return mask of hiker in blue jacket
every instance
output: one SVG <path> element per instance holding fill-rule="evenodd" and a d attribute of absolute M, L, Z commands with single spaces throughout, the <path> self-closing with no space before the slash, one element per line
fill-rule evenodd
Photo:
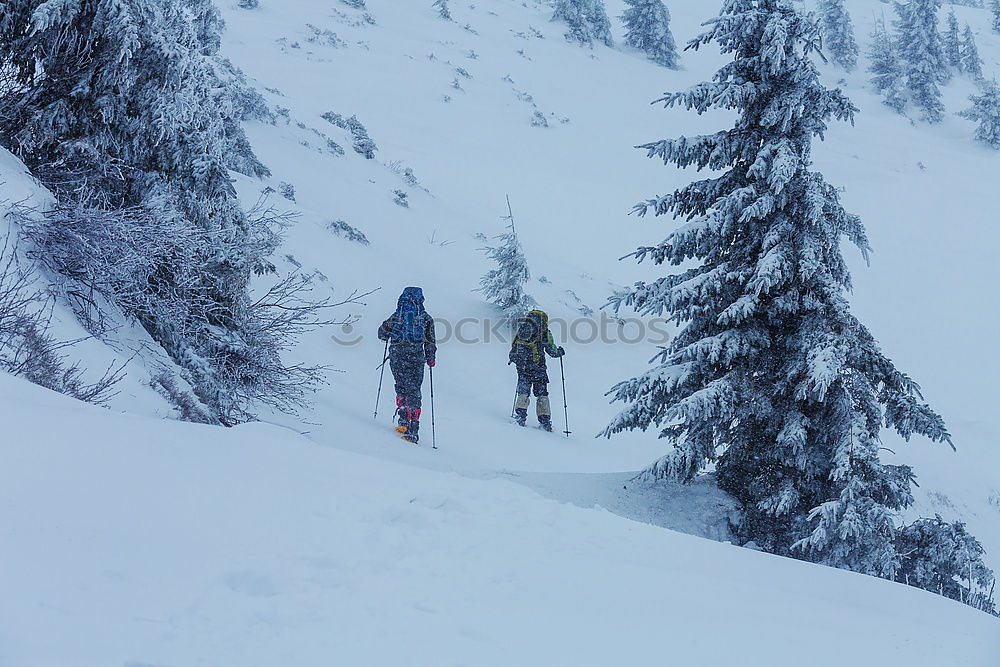
<path fill-rule="evenodd" d="M 378 332 L 378 339 L 389 342 L 389 361 L 395 384 L 398 424 L 397 429 L 406 440 L 417 444 L 421 407 L 421 388 L 424 376 L 424 364 L 434 368 L 436 361 L 436 345 L 433 319 L 424 309 L 424 297 L 421 287 L 406 287 L 399 298 L 396 311 L 380 325 Z"/>

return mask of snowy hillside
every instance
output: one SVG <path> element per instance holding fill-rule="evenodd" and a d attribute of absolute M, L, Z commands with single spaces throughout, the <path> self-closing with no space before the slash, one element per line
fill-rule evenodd
<path fill-rule="evenodd" d="M 338 290 L 385 288 L 367 301 L 355 330 L 366 338 L 356 346 L 331 346 L 323 333 L 301 351 L 306 360 L 321 356 L 347 372 L 322 394 L 310 437 L 334 442 L 341 419 L 366 419 L 381 345 L 371 334 L 406 283 L 424 286 L 431 315 L 451 322 L 492 316 L 472 291 L 488 267 L 474 233 L 500 233 L 508 193 L 534 279 L 527 290 L 555 316 L 571 321 L 582 308 L 598 311 L 613 287 L 657 274 L 615 258 L 665 235 L 668 223 L 628 216 L 632 203 L 684 184 L 695 176 L 648 161 L 633 145 L 653 139 L 716 129 L 724 119 L 649 106 L 663 90 L 676 90 L 708 77 L 722 60 L 710 49 L 684 54 L 682 72 L 667 71 L 626 50 L 576 48 L 566 44 L 544 5 L 500 2 L 453 6 L 451 23 L 426 7 L 368 4 L 373 25 L 350 7 L 296 3 L 228 13 L 227 53 L 264 89 L 271 88 L 270 103 L 289 109 L 290 122 L 250 128 L 255 147 L 280 181 L 292 183 L 303 215 L 283 249 L 307 269 L 318 268 Z M 996 276 L 990 257 L 993 203 L 989 175 L 996 173 L 998 155 L 972 142 L 972 124 L 951 114 L 937 127 L 915 124 L 885 108 L 869 90 L 862 69 L 850 75 L 828 68 L 830 85 L 844 79 L 845 90 L 861 109 L 855 127 L 834 124 L 825 143 L 816 145 L 817 165 L 834 185 L 843 187 L 846 208 L 862 216 L 875 251 L 870 268 L 846 249 L 855 275 L 855 308 L 899 366 L 920 382 L 927 398 L 945 416 L 960 452 L 918 440 L 906 445 L 887 434 L 886 446 L 915 467 L 921 484 L 917 513 L 964 519 L 985 544 L 995 567 L 1000 549 L 996 429 L 989 419 L 997 357 L 981 350 L 1000 330 L 990 291 Z M 656 440 L 640 434 L 593 442 L 614 411 L 602 396 L 612 384 L 641 370 L 654 346 L 593 343 L 567 346 L 573 444 L 551 443 L 543 450 L 510 440 L 504 413 L 514 391 L 503 348 L 455 342 L 443 344 L 438 372 L 442 446 L 478 466 L 588 472 L 640 469 L 663 452 Z M 959 18 L 974 25 L 987 72 L 1000 68 L 1000 35 L 990 32 L 988 11 L 957 6 Z M 320 118 L 328 111 L 360 118 L 380 148 L 374 161 L 351 152 L 349 135 Z M 679 1 L 672 7 L 674 35 L 683 43 L 716 9 Z M 850 4 L 862 50 L 880 2 Z M 329 234 L 326 223 L 342 219 L 359 228 L 372 242 L 364 248 Z M 959 77 L 945 89 L 949 111 L 963 110 L 974 84 Z M 315 128 L 347 148 L 344 157 L 323 153 Z M 407 186 L 396 166 L 410 167 L 423 188 Z M 408 192 L 409 209 L 392 203 L 397 188 Z M 531 125 L 535 109 L 547 117 L 548 128 Z M 259 183 L 244 184 L 247 201 L 257 196 Z M 339 445 L 370 450 L 368 442 Z"/>
<path fill-rule="evenodd" d="M 621 519 L 602 509 L 581 509 L 542 497 L 506 476 L 492 479 L 416 470 L 411 466 L 325 447 L 270 425 L 250 424 L 230 430 L 110 414 L 6 377 L 0 380 L 2 403 L 26 418 L 14 422 L 0 478 L 7 501 L 0 506 L 5 538 L 0 664 L 22 667 L 51 666 L 236 664 L 261 667 L 277 665 L 602 665 L 649 661 L 665 645 L 676 659 L 693 664 L 800 665 L 805 653 L 815 665 L 869 664 L 992 665 L 1000 648 L 995 619 L 955 602 L 914 589 L 837 570 L 781 559 Z M 705 633 L 724 627 L 726 639 L 709 639 Z M 847 636 L 834 650 L 815 648 Z"/>
<path fill-rule="evenodd" d="M 426 1 L 263 0 L 252 10 L 220 2 L 227 25 L 222 50 L 265 97 L 275 121 L 247 123 L 247 134 L 271 178 L 236 177 L 240 197 L 249 208 L 265 193 L 270 204 L 297 214 L 275 259 L 280 273 L 314 274 L 317 294 L 340 302 L 356 292 L 376 292 L 335 311 L 358 321 L 308 333 L 290 361 L 334 367 L 312 408 L 296 417 L 263 411 L 260 422 L 229 429 L 173 422 L 176 413 L 148 384 L 166 358 L 140 329 L 119 332 L 119 350 L 87 340 L 76 351 L 93 372 L 132 359 L 109 413 L 0 375 L 6 463 L 0 470 L 1 551 L 0 666 L 233 664 L 606 665 L 669 656 L 691 664 L 830 664 L 996 665 L 1000 644 L 996 619 L 925 591 L 724 544 L 734 503 L 705 479 L 689 486 L 635 482 L 633 475 L 666 452 L 653 432 L 596 438 L 618 409 L 604 395 L 614 383 L 642 372 L 660 340 L 625 341 L 620 330 L 601 321 L 601 308 L 617 287 L 663 274 L 660 268 L 617 258 L 666 237 L 672 222 L 628 215 L 634 203 L 682 186 L 697 176 L 647 159 L 635 144 L 720 129 L 730 119 L 650 106 L 650 100 L 708 78 L 724 60 L 712 49 L 683 53 L 679 72 L 656 66 L 631 49 L 568 45 L 546 2 L 497 0 L 451 2 L 448 22 Z M 986 564 L 1000 572 L 1000 429 L 993 410 L 1000 320 L 996 306 L 994 192 L 1000 154 L 973 142 L 974 123 L 956 116 L 976 86 L 958 77 L 944 88 L 947 118 L 933 127 L 895 114 L 869 89 L 864 60 L 852 75 L 823 65 L 827 85 L 840 85 L 860 109 L 855 126 L 835 125 L 815 150 L 816 166 L 866 225 L 874 251 L 870 267 L 845 246 L 854 279 L 853 311 L 947 421 L 957 449 L 886 433 L 884 457 L 914 466 L 919 485 L 911 514 L 964 521 L 986 548 Z M 497 315 L 474 290 L 490 264 L 479 249 L 506 225 L 507 195 L 533 277 L 525 289 L 573 334 L 563 339 L 570 437 L 516 428 L 509 419 L 515 379 L 504 342 L 488 331 Z M 434 380 L 436 451 L 426 422 L 419 448 L 401 442 L 391 430 L 392 386 L 387 376 L 377 421 L 372 419 L 383 346 L 374 333 L 406 285 L 423 286 L 428 312 L 444 325 Z M 1000 70 L 1000 40 L 987 9 L 958 6 L 955 14 L 973 27 L 988 77 Z M 674 37 L 683 45 L 720 3 L 668 0 Z M 11 154 L 3 152 L 0 200 L 45 199 Z M 863 52 L 883 2 L 848 1 Z M 55 332 L 64 340 L 85 336 L 66 309 L 56 311 Z M 559 367 L 550 364 L 556 431 L 564 427 Z M 619 46 L 621 1 L 606 2 Z M 374 143 L 360 145 L 349 129 L 353 115 Z M 697 640 L 722 627 L 726 639 Z"/>

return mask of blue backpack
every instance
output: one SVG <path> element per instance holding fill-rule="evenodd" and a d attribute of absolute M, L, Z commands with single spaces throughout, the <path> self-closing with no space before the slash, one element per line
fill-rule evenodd
<path fill-rule="evenodd" d="M 406 287 L 399 298 L 395 315 L 397 322 L 397 326 L 392 336 L 396 342 L 425 343 L 425 329 L 427 315 L 423 306 L 424 299 L 422 289 L 418 287 Z"/>

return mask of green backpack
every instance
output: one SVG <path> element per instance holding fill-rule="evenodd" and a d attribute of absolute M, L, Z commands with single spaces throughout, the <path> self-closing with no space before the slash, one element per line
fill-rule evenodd
<path fill-rule="evenodd" d="M 515 357 L 524 358 L 529 349 L 531 353 L 531 359 L 536 363 L 544 363 L 544 356 L 543 347 L 547 341 L 548 335 L 548 317 L 546 313 L 540 310 L 532 310 L 520 321 L 516 336 L 513 342 L 513 353 Z"/>

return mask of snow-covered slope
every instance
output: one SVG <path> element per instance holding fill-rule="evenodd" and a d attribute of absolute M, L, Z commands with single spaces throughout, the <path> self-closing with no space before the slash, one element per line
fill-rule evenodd
<path fill-rule="evenodd" d="M 629 217 L 631 203 L 685 184 L 695 176 L 646 160 L 633 144 L 722 127 L 729 119 L 652 108 L 651 99 L 709 77 L 722 60 L 713 52 L 685 53 L 680 72 L 664 70 L 630 51 L 570 46 L 544 3 L 497 0 L 451 2 L 454 23 L 440 20 L 428 1 L 367 0 L 368 15 L 336 0 L 263 0 L 256 11 L 221 4 L 228 26 L 224 51 L 255 82 L 277 113 L 275 123 L 247 127 L 256 150 L 275 175 L 266 183 L 240 177 L 237 185 L 249 206 L 266 187 L 294 186 L 295 203 L 271 194 L 271 203 L 299 213 L 277 263 L 282 271 L 315 272 L 318 296 L 380 290 L 338 312 L 361 318 L 354 326 L 310 333 L 294 358 L 336 367 L 311 412 L 227 431 L 149 419 L 169 412 L 139 371 L 113 406 L 133 416 L 102 413 L 3 377 L 0 382 L 6 439 L 0 482 L 1 565 L 0 665 L 373 664 L 609 664 L 674 656 L 696 664 L 880 663 L 995 665 L 1000 643 L 996 620 L 922 591 L 665 531 L 663 527 L 724 541 L 730 503 L 708 484 L 641 486 L 630 477 L 665 451 L 652 433 L 594 439 L 615 412 L 603 395 L 613 383 L 641 372 L 655 344 L 592 341 L 585 319 L 565 346 L 570 438 L 520 430 L 508 423 L 514 380 L 503 341 L 484 339 L 482 321 L 495 315 L 473 290 L 488 266 L 475 235 L 501 232 L 508 194 L 534 278 L 527 289 L 551 315 L 568 322 L 599 309 L 615 286 L 654 275 L 656 268 L 615 259 L 666 235 L 670 221 Z M 959 450 L 887 436 L 886 446 L 915 468 L 921 484 L 914 513 L 965 520 L 989 551 L 987 562 L 1000 571 L 1000 435 L 992 406 L 1000 364 L 991 349 L 1000 332 L 995 296 L 993 190 L 1000 156 L 972 143 L 973 124 L 950 115 L 940 126 L 914 125 L 879 104 L 860 71 L 848 76 L 829 68 L 861 109 L 856 127 L 834 127 L 816 151 L 817 165 L 866 223 L 875 252 L 870 268 L 853 256 L 856 312 L 946 419 Z M 403 446 L 390 430 L 391 383 L 387 377 L 379 419 L 372 420 L 382 346 L 373 333 L 404 285 L 423 285 L 429 313 L 450 326 L 434 376 L 438 450 L 429 450 L 429 423 L 421 447 Z M 960 20 L 973 24 L 988 73 L 1000 68 L 1000 34 L 990 32 L 987 10 L 956 7 Z M 673 32 L 682 44 L 719 3 L 672 0 Z M 353 152 L 350 134 L 321 118 L 326 112 L 358 117 L 379 147 L 373 161 Z M 862 43 L 882 2 L 848 2 Z M 963 108 L 972 83 L 958 79 L 945 89 L 950 113 Z M 91 340 L 83 353 L 95 369 L 116 355 Z M 356 227 L 371 243 L 353 241 L 329 227 L 338 220 Z M 555 366 L 553 392 L 560 426 L 562 399 Z M 710 628 L 728 639 L 700 642 Z M 18 167 L 7 154 L 3 180 Z M 393 202 L 404 191 L 409 207 Z"/>
<path fill-rule="evenodd" d="M 104 412 L 5 376 L 1 378 L 0 402 L 16 411 L 0 472 L 3 566 L 0 570 L 0 664 L 14 667 L 236 665 L 250 667 L 344 665 L 606 665 L 668 660 L 700 665 L 837 666 L 846 664 L 993 665 L 1000 649 L 995 619 L 958 603 L 915 589 L 828 568 L 819 568 L 622 519 L 601 509 L 582 509 L 547 499 L 508 479 L 470 479 L 453 473 L 421 472 L 409 466 L 322 446 L 272 425 L 250 424 L 229 431 Z"/>
<path fill-rule="evenodd" d="M 345 338 L 365 337 L 350 347 L 331 343 L 329 331 L 318 333 L 299 351 L 305 360 L 326 359 L 347 373 L 333 378 L 307 428 L 315 442 L 371 451 L 396 443 L 343 442 L 343 422 L 369 419 L 381 347 L 372 334 L 405 284 L 423 285 L 431 314 L 451 324 L 494 316 L 472 291 L 487 268 L 474 233 L 499 233 L 509 193 L 519 234 L 535 277 L 528 289 L 553 316 L 571 321 L 589 308 L 597 312 L 614 286 L 653 275 L 656 268 L 615 261 L 641 243 L 656 242 L 668 232 L 670 221 L 629 217 L 632 202 L 681 186 L 695 176 L 646 160 L 635 143 L 720 128 L 728 121 L 721 113 L 703 116 L 648 105 L 662 92 L 686 87 L 713 74 L 722 58 L 709 50 L 685 53 L 679 73 L 653 65 L 632 51 L 569 46 L 544 3 L 495 1 L 454 4 L 450 23 L 422 3 L 368 2 L 368 14 L 347 6 L 293 0 L 249 11 L 229 9 L 226 51 L 267 93 L 272 104 L 289 110 L 275 125 L 249 128 L 260 157 L 275 171 L 272 187 L 291 182 L 302 216 L 289 235 L 286 252 L 306 270 L 319 269 L 339 295 L 354 289 L 384 288 L 354 311 L 363 318 Z M 861 109 L 856 126 L 836 125 L 816 151 L 817 164 L 831 183 L 845 188 L 844 205 L 864 218 L 875 252 L 869 268 L 847 247 L 856 282 L 855 308 L 897 363 L 923 385 L 927 398 L 946 416 L 959 452 L 918 440 L 907 444 L 887 433 L 886 446 L 916 468 L 921 484 L 915 513 L 965 519 L 988 548 L 991 563 L 1000 570 L 1000 440 L 991 410 L 1000 363 L 988 349 L 1000 330 L 993 292 L 993 180 L 1000 156 L 972 142 L 973 124 L 951 114 L 937 127 L 915 124 L 889 110 L 868 89 L 863 68 L 850 75 L 828 68 L 829 84 L 841 83 Z M 635 471 L 663 453 L 663 446 L 647 433 L 592 441 L 613 413 L 603 394 L 615 382 L 638 373 L 655 349 L 651 343 L 585 342 L 592 327 L 579 322 L 566 358 L 573 439 L 568 443 L 511 432 L 505 418 L 513 388 L 502 342 L 481 343 L 478 324 L 464 324 L 465 344 L 452 337 L 443 346 L 437 376 L 439 430 L 448 466 L 557 472 Z M 988 10 L 956 7 L 960 19 L 974 25 L 987 73 L 1000 68 L 1000 35 L 990 32 Z M 380 149 L 373 161 L 352 152 L 348 134 L 320 118 L 327 111 L 359 117 Z M 702 2 L 670 2 L 677 41 L 689 40 L 718 8 Z M 863 50 L 881 2 L 849 2 Z M 361 247 L 328 232 L 327 222 L 342 219 L 364 231 L 372 245 Z M 950 113 L 963 109 L 974 84 L 959 77 L 945 89 Z M 316 129 L 346 148 L 344 156 L 330 154 Z M 410 167 L 423 188 L 407 186 L 399 171 Z M 257 196 L 261 183 L 242 183 L 248 202 Z M 408 192 L 409 209 L 392 202 L 396 189 Z M 548 128 L 531 124 L 535 110 L 547 118 Z M 619 14 L 623 4 L 608 2 L 609 15 Z"/>
<path fill-rule="evenodd" d="M 165 372 L 175 377 L 182 387 L 186 385 L 176 374 L 176 369 L 168 356 L 137 323 L 114 317 L 110 312 L 106 323 L 109 334 L 106 341 L 98 340 L 82 326 L 67 303 L 57 296 L 60 290 L 53 288 L 51 278 L 30 261 L 29 244 L 19 239 L 14 210 L 20 215 L 32 215 L 48 209 L 52 202 L 52 195 L 32 179 L 23 163 L 4 148 L 0 148 L 0 265 L 5 266 L 12 255 L 16 255 L 16 263 L 11 268 L 18 267 L 31 276 L 30 290 L 37 290 L 41 297 L 35 305 L 49 315 L 48 334 L 58 342 L 73 342 L 55 353 L 65 358 L 64 368 L 78 362 L 82 371 L 82 381 L 86 384 L 97 383 L 105 371 L 116 373 L 121 369 L 121 378 L 108 395 L 107 405 L 114 410 L 136 412 L 166 417 L 174 414 L 171 405 L 150 386 L 152 378 Z"/>

